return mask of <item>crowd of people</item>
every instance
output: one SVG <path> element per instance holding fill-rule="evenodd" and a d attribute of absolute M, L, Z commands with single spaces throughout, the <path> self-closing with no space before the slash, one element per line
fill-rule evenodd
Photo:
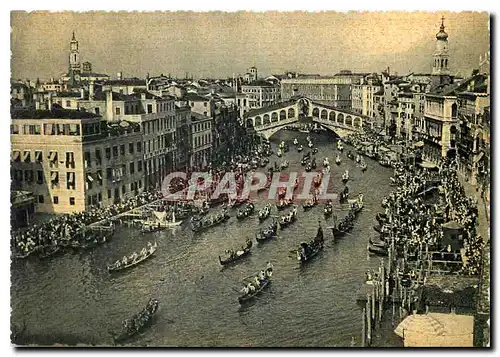
<path fill-rule="evenodd" d="M 93 223 L 107 220 L 119 214 L 155 201 L 162 198 L 162 194 L 159 190 L 154 192 L 144 192 L 125 201 L 111 205 L 107 207 L 99 207 L 95 206 L 85 211 L 57 216 L 49 220 L 39 224 L 34 224 L 27 229 L 14 232 L 11 235 L 11 244 L 12 250 L 15 256 L 24 257 L 44 247 L 57 246 L 62 243 L 77 242 L 85 237 L 85 227 Z M 105 223 L 112 226 L 111 222 Z"/>
<path fill-rule="evenodd" d="M 457 223 L 465 253 L 464 263 L 458 272 L 464 274 L 479 274 L 483 240 L 476 230 L 478 210 L 475 200 L 465 195 L 465 191 L 458 179 L 455 164 L 450 159 L 444 159 L 440 166 L 438 172 L 412 167 L 406 170 L 400 166 L 395 169 L 397 188 L 388 196 L 384 200 L 385 212 L 384 216 L 386 223 L 390 223 L 391 229 L 383 228 L 381 234 L 392 234 L 397 245 L 401 247 L 406 254 L 416 256 L 424 250 L 452 252 L 451 244 L 444 244 L 444 234 L 443 223 L 452 221 Z M 439 181 L 441 189 L 439 201 L 425 200 L 421 193 Z"/>
<path fill-rule="evenodd" d="M 466 257 L 464 265 L 461 270 L 461 274 L 474 275 L 479 274 L 481 263 L 482 250 L 484 243 L 483 238 L 477 233 L 478 215 L 477 201 L 471 197 L 466 196 L 464 188 L 461 184 L 458 179 L 456 168 L 453 163 L 444 163 L 441 169 L 442 181 L 444 190 L 445 202 L 449 218 L 459 223 L 463 226 L 463 243 Z"/>

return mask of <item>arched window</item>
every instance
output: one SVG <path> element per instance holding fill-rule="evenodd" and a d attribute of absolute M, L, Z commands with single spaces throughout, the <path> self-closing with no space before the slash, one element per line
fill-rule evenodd
<path fill-rule="evenodd" d="M 448 59 L 445 59 L 445 68 L 449 67 L 448 66 Z"/>
<path fill-rule="evenodd" d="M 312 114 L 313 117 L 319 117 L 319 110 L 318 108 L 314 108 Z"/>

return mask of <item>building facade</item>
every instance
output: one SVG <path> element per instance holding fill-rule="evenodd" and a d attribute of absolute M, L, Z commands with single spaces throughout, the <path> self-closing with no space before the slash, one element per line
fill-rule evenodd
<path fill-rule="evenodd" d="M 199 169 L 205 169 L 209 164 L 211 160 L 212 150 L 213 119 L 209 117 L 192 112 L 190 117 L 191 137 L 191 150 L 190 165 L 194 170 Z"/>
<path fill-rule="evenodd" d="M 79 113 L 62 111 L 57 114 L 49 112 L 35 112 L 19 116 L 13 115 L 11 126 L 12 155 L 11 160 L 11 173 L 13 189 L 32 192 L 35 198 L 38 212 L 55 213 L 66 213 L 83 211 L 93 205 L 108 205 L 125 199 L 142 191 L 144 186 L 142 143 L 142 135 L 138 124 L 124 122 L 116 123 L 110 126 L 99 117 L 88 113 Z"/>

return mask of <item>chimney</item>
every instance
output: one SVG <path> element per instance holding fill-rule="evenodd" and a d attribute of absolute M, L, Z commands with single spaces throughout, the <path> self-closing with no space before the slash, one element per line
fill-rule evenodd
<path fill-rule="evenodd" d="M 113 119 L 113 113 L 114 115 L 113 109 L 113 105 L 112 92 L 113 91 L 110 90 L 106 91 L 106 118 L 109 122 L 110 121 Z"/>
<path fill-rule="evenodd" d="M 90 81 L 89 86 L 89 100 L 93 100 L 94 98 L 94 81 Z"/>
<path fill-rule="evenodd" d="M 54 83 L 54 79 L 55 78 L 51 77 L 50 82 L 53 83 Z"/>
<path fill-rule="evenodd" d="M 145 92 L 141 92 L 141 100 L 146 100 L 146 93 Z"/>
<path fill-rule="evenodd" d="M 84 88 L 80 88 L 80 98 L 83 99 L 85 98 L 85 92 Z"/>

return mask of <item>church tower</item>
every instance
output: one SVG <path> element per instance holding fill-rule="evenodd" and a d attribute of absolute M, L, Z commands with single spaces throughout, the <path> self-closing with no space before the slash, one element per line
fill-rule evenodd
<path fill-rule="evenodd" d="M 81 71 L 80 57 L 79 55 L 78 42 L 75 37 L 75 33 L 73 31 L 73 36 L 71 41 L 70 43 L 69 64 L 70 68 L 69 68 L 71 73 L 71 71 L 75 74 L 79 74 Z"/>
<path fill-rule="evenodd" d="M 436 49 L 433 55 L 433 61 L 432 74 L 437 75 L 446 75 L 450 73 L 449 68 L 448 42 L 448 35 L 445 31 L 444 21 L 444 17 L 442 17 L 442 23 L 440 27 L 440 31 L 436 35 Z"/>

